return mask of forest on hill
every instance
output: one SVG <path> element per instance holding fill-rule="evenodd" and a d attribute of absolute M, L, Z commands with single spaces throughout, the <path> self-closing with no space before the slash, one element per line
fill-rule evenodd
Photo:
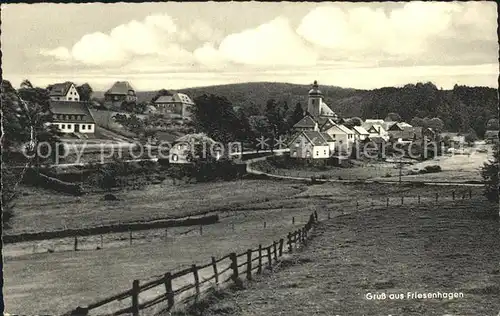
<path fill-rule="evenodd" d="M 348 89 L 332 86 L 320 86 L 327 104 L 342 117 L 385 118 L 388 113 L 398 113 L 404 121 L 410 122 L 414 117 L 425 118 L 439 117 L 443 120 L 446 130 L 457 132 L 468 132 L 472 127 L 480 137 L 484 134 L 486 124 L 489 119 L 498 117 L 498 95 L 495 89 L 487 87 L 472 87 L 455 85 L 454 89 L 448 90 L 439 89 L 431 82 L 426 83 L 408 84 L 402 87 L 388 87 L 371 90 Z M 264 115 L 267 102 L 272 99 L 283 106 L 286 102 L 286 106 L 291 112 L 299 102 L 305 110 L 310 85 L 303 85 L 283 83 L 257 82 L 211 86 L 176 90 L 185 93 L 194 99 L 206 94 L 212 94 L 226 98 L 236 111 L 244 111 L 247 116 L 255 116 Z M 157 95 L 157 91 L 137 91 L 138 102 L 149 102 Z"/>

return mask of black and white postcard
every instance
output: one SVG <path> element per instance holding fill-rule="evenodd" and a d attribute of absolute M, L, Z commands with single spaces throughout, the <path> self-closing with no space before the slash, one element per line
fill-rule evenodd
<path fill-rule="evenodd" d="M 496 3 L 492 1 L 448 2 L 163 2 L 15 3 L 1 4 L 2 222 L 3 315 L 268 316 L 500 316 L 499 156 L 499 53 Z"/>

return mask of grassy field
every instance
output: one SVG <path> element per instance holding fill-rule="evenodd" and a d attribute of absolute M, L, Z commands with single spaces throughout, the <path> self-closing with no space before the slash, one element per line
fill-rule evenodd
<path fill-rule="evenodd" d="M 257 180 L 243 181 L 237 181 L 213 183 L 172 185 L 166 181 L 161 184 L 148 186 L 142 190 L 133 190 L 114 193 L 120 201 L 103 201 L 103 194 L 89 194 L 79 197 L 64 195 L 41 189 L 25 188 L 17 202 L 11 229 L 4 233 L 9 234 L 58 230 L 68 228 L 81 228 L 118 223 L 180 217 L 210 212 L 215 212 L 222 208 L 237 207 L 249 203 L 286 197 L 300 192 L 299 188 L 293 183 Z"/>
<path fill-rule="evenodd" d="M 253 316 L 262 315 L 395 315 L 415 316 L 428 315 L 470 316 L 475 315 L 496 316 L 500 310 L 500 266 L 498 220 L 484 215 L 489 211 L 497 214 L 499 207 L 478 198 L 471 201 L 461 201 L 406 207 L 392 207 L 375 211 L 338 216 L 335 220 L 322 222 L 313 234 L 314 238 L 305 250 L 291 259 L 283 261 L 277 272 L 260 278 L 255 282 L 248 283 L 245 289 L 234 292 L 227 292 L 222 300 L 217 301 L 202 315 L 221 315 L 223 310 L 227 315 Z M 462 293 L 463 297 L 452 299 L 414 299 L 407 292 L 432 293 Z M 402 299 L 390 298 L 390 294 L 400 294 Z M 369 294 L 376 294 L 378 299 L 369 299 Z"/>
<path fill-rule="evenodd" d="M 484 163 L 491 159 L 491 154 L 477 152 L 471 155 L 463 155 L 443 156 L 438 158 L 403 166 L 402 173 L 402 181 L 425 181 L 434 182 L 482 180 L 480 170 Z M 336 167 L 330 166 L 323 168 L 305 166 L 300 168 L 272 168 L 271 173 L 281 175 L 309 178 L 313 176 L 319 178 L 346 180 L 394 180 L 399 178 L 399 165 L 395 163 L 374 162 L 368 161 L 365 162 L 357 161 L 355 166 L 351 167 Z M 435 173 L 415 174 L 411 174 L 432 165 L 438 165 L 442 168 L 442 172 Z"/>
<path fill-rule="evenodd" d="M 80 305 L 84 305 L 129 288 L 133 279 L 145 280 L 169 271 L 177 271 L 194 263 L 206 263 L 211 256 L 221 256 L 233 251 L 239 252 L 283 237 L 296 226 L 304 224 L 312 211 L 317 211 L 321 219 L 356 210 L 358 201 L 360 208 L 384 206 L 386 196 L 391 196 L 391 205 L 400 203 L 399 196 L 405 195 L 405 205 L 417 205 L 417 195 L 421 195 L 421 203 L 433 203 L 435 191 L 440 193 L 440 201 L 451 201 L 451 191 L 465 190 L 461 188 L 382 185 L 351 185 L 333 184 L 311 185 L 281 181 L 251 181 L 189 185 L 177 188 L 177 192 L 190 192 L 190 196 L 205 197 L 206 204 L 219 209 L 220 223 L 203 227 L 203 235 L 199 234 L 197 226 L 189 234 L 190 227 L 170 229 L 166 238 L 163 231 L 135 232 L 132 247 L 128 242 L 128 234 L 105 237 L 103 250 L 95 250 L 100 243 L 99 237 L 88 237 L 80 240 L 79 246 L 82 251 L 71 251 L 73 238 L 36 243 L 36 253 L 32 253 L 34 243 L 6 245 L 4 249 L 5 302 L 9 313 L 38 314 L 42 313 L 57 314 Z M 112 216 L 107 208 L 96 202 L 93 213 L 78 213 L 71 202 L 63 203 L 65 197 L 55 195 L 42 201 L 42 194 L 37 201 L 36 212 L 54 212 L 44 218 L 43 227 L 60 227 L 61 217 L 71 212 L 80 226 L 98 223 L 95 218 L 106 217 L 119 219 L 125 215 L 130 219 L 152 219 L 160 215 L 147 209 L 136 216 L 132 209 L 127 213 L 126 205 L 134 203 L 155 204 L 160 197 L 164 203 L 170 200 L 180 214 L 196 207 L 201 211 L 203 207 L 196 199 L 174 194 L 174 188 L 171 193 L 166 190 L 147 197 L 138 197 L 145 191 L 135 191 L 128 193 L 128 200 L 121 202 L 121 208 L 111 209 L 117 214 Z M 480 196 L 480 188 L 473 188 L 473 197 Z M 53 249 L 54 253 L 47 253 L 45 249 Z M 30 224 L 26 216 L 24 225 Z M 291 224 L 294 216 L 296 224 Z"/>

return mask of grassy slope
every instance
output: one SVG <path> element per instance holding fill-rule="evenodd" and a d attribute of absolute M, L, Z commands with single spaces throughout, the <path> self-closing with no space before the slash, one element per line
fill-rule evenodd
<path fill-rule="evenodd" d="M 500 309 L 498 298 L 500 291 L 498 220 L 482 216 L 488 210 L 497 211 L 497 207 L 479 198 L 472 201 L 435 204 L 417 207 L 391 207 L 389 211 L 383 209 L 379 211 L 342 216 L 334 220 L 322 223 L 314 234 L 315 238 L 306 250 L 285 263 L 279 272 L 249 285 L 247 289 L 229 294 L 228 298 L 214 305 L 205 315 L 216 315 L 223 310 L 233 315 L 288 315 L 292 316 L 307 315 L 403 315 L 407 316 L 436 315 L 496 315 Z M 368 293 L 405 293 L 409 292 L 464 292 L 465 298 L 450 300 L 423 299 L 419 300 L 368 300 L 363 296 Z"/>
<path fill-rule="evenodd" d="M 403 195 L 413 197 L 405 199 L 405 204 L 417 203 L 416 196 L 421 194 L 423 203 L 433 201 L 435 191 L 439 191 L 441 198 L 451 199 L 451 191 L 458 189 L 451 187 L 422 187 L 383 185 L 351 185 L 330 184 L 310 186 L 298 183 L 249 181 L 251 185 L 262 190 L 242 197 L 234 183 L 228 183 L 227 195 L 222 191 L 217 199 L 211 195 L 221 191 L 221 187 L 214 186 L 213 190 L 203 185 L 189 186 L 192 195 L 205 196 L 205 203 L 234 208 L 220 213 L 223 221 L 219 224 L 206 226 L 201 237 L 196 233 L 182 235 L 189 228 L 168 229 L 169 243 L 161 238 L 164 233 L 157 231 L 142 240 L 134 240 L 132 247 L 128 245 L 126 233 L 123 241 L 111 241 L 109 236 L 105 236 L 104 250 L 92 251 L 100 243 L 98 238 L 80 239 L 80 247 L 91 251 L 61 251 L 72 247 L 72 239 L 38 244 L 37 250 L 42 252 L 44 248 L 55 249 L 55 253 L 39 253 L 10 257 L 13 252 L 23 250 L 30 252 L 32 245 L 7 245 L 5 252 L 9 257 L 5 258 L 5 297 L 8 312 L 39 313 L 55 313 L 72 308 L 79 304 L 85 304 L 129 288 L 132 278 L 144 280 L 154 275 L 159 275 L 167 271 L 176 271 L 188 266 L 193 262 L 204 264 L 211 255 L 222 256 L 233 250 L 239 252 L 262 243 L 266 244 L 283 236 L 292 229 L 291 218 L 295 217 L 295 225 L 303 225 L 312 211 L 318 211 L 320 218 L 326 218 L 328 211 L 333 217 L 346 210 L 354 210 L 357 198 L 361 207 L 368 207 L 372 202 L 378 206 L 384 205 L 386 196 L 392 196 L 391 204 L 399 202 L 397 197 Z M 122 209 L 110 210 L 102 209 L 91 216 L 80 216 L 81 224 L 108 215 L 121 214 Z M 63 213 L 59 210 L 60 214 L 47 217 L 58 224 Z M 140 208 L 142 216 L 153 217 L 153 213 Z M 73 209 L 72 204 L 61 204 L 67 213 Z M 40 213 L 51 212 L 52 205 L 43 207 Z M 152 195 L 147 201 L 155 201 L 160 197 Z M 267 229 L 263 228 L 263 221 L 267 221 Z M 479 191 L 475 189 L 474 196 L 479 195 Z M 132 195 L 130 204 L 136 199 Z M 241 203 L 238 208 L 234 203 Z"/>

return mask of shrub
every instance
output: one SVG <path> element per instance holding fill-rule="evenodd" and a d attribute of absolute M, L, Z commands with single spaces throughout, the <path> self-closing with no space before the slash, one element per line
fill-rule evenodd
<path fill-rule="evenodd" d="M 499 148 L 497 144 L 494 148 L 494 155 L 493 160 L 491 160 L 487 163 L 485 163 L 481 170 L 481 174 L 483 179 L 485 183 L 484 196 L 489 200 L 493 202 L 499 202 L 499 165 L 498 167 L 499 159 Z"/>
<path fill-rule="evenodd" d="M 442 168 L 438 165 L 430 165 L 432 166 L 427 166 L 423 169 L 418 172 L 421 174 L 430 173 L 434 173 L 441 172 L 442 170 Z"/>

